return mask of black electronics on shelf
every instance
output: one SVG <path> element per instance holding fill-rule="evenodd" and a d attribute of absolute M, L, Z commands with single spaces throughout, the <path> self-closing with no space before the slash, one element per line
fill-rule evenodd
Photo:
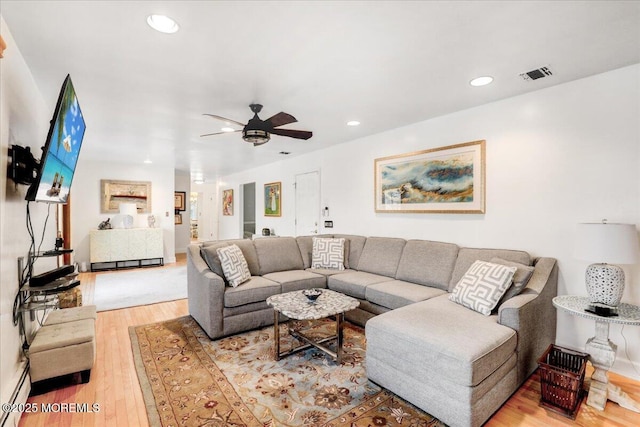
<path fill-rule="evenodd" d="M 35 276 L 32 276 L 29 280 L 29 287 L 37 287 L 45 285 L 56 280 L 60 278 L 68 275 L 74 272 L 75 268 L 71 265 L 65 265 L 49 271 Z"/>

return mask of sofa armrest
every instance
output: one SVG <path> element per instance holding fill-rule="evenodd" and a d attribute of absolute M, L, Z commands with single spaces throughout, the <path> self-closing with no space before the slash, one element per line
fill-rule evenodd
<path fill-rule="evenodd" d="M 223 315 L 225 284 L 222 278 L 211 271 L 200 255 L 199 246 L 195 245 L 190 245 L 187 251 L 188 306 L 190 315 L 195 319 L 211 339 L 221 336 L 223 332 Z"/>
<path fill-rule="evenodd" d="M 508 300 L 500 306 L 498 314 L 498 322 L 515 330 L 518 337 L 517 345 L 518 361 L 518 382 L 523 383 L 537 367 L 537 360 L 544 352 L 548 345 L 555 342 L 557 313 L 551 299 L 557 295 L 558 268 L 556 260 L 552 258 L 538 258 L 535 263 L 535 270 L 525 290 L 520 294 Z"/>

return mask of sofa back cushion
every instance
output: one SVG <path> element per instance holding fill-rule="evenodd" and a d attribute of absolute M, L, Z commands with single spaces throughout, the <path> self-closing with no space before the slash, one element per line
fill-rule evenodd
<path fill-rule="evenodd" d="M 254 276 L 259 275 L 260 270 L 257 253 L 252 240 L 248 239 L 237 239 L 233 240 L 227 240 L 204 242 L 199 250 L 202 257 L 213 272 L 225 280 L 225 283 L 228 284 L 223 272 L 219 257 L 217 253 L 217 249 L 235 244 L 240 248 L 249 268 L 250 273 Z"/>
<path fill-rule="evenodd" d="M 527 252 L 515 250 L 499 249 L 462 248 L 460 248 L 449 286 L 450 293 L 472 264 L 477 260 L 490 262 L 493 257 L 509 261 L 516 262 L 527 266 L 531 265 L 531 257 Z"/>
<path fill-rule="evenodd" d="M 305 268 L 301 253 L 295 238 L 291 237 L 270 237 L 266 238 L 257 238 L 254 242 L 258 257 L 260 268 L 260 275 L 263 275 L 274 272 L 293 270 L 302 270 Z"/>
<path fill-rule="evenodd" d="M 399 261 L 406 243 L 404 239 L 397 238 L 369 237 L 367 239 L 357 265 L 357 270 L 389 277 L 394 278 L 396 273 Z M 350 263 L 351 268 L 355 267 Z"/>
<path fill-rule="evenodd" d="M 336 234 L 332 236 L 335 238 L 345 238 L 345 249 L 346 253 L 345 260 L 345 268 L 350 269 L 348 268 L 354 269 L 357 267 L 367 238 L 363 236 L 358 235 L 340 234 Z"/>
<path fill-rule="evenodd" d="M 437 242 L 421 240 L 410 240 L 406 242 L 398 267 L 396 274 L 396 279 L 438 288 L 447 291 L 456 261 L 459 249 L 457 245 L 450 243 Z"/>

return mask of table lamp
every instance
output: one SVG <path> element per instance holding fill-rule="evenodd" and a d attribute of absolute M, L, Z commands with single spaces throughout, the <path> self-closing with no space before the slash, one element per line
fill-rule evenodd
<path fill-rule="evenodd" d="M 587 290 L 591 303 L 617 307 L 623 295 L 625 283 L 625 275 L 623 269 L 615 264 L 633 264 L 637 262 L 639 248 L 638 241 L 638 233 L 634 224 L 607 223 L 605 219 L 600 223 L 584 223 L 578 224 L 575 242 L 575 249 L 574 254 L 575 258 L 596 262 L 588 266 L 585 276 Z"/>

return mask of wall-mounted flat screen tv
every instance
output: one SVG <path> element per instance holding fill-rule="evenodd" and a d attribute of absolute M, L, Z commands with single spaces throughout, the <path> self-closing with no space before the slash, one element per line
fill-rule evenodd
<path fill-rule="evenodd" d="M 36 179 L 27 191 L 26 200 L 33 201 L 55 203 L 66 203 L 69 195 L 74 174 L 86 127 L 85 123 L 70 76 L 66 76 L 60 92 L 45 144 Z"/>

